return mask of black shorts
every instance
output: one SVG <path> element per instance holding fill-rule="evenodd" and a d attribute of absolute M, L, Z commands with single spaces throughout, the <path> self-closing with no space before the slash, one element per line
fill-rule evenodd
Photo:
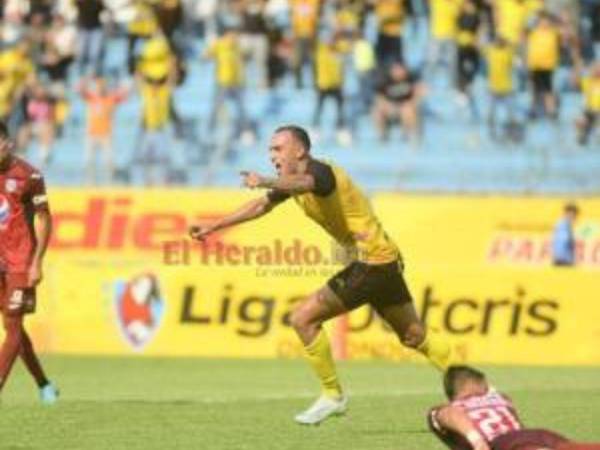
<path fill-rule="evenodd" d="M 403 54 L 403 42 L 401 36 L 395 36 L 378 33 L 375 49 L 376 57 L 379 64 L 383 66 L 391 64 L 395 62 L 403 62 L 404 59 Z"/>
<path fill-rule="evenodd" d="M 0 272 L 0 312 L 7 316 L 20 315 L 34 313 L 36 306 L 36 289 L 28 286 L 28 276 L 24 273 L 11 274 Z"/>
<path fill-rule="evenodd" d="M 402 274 L 403 268 L 401 262 L 395 261 L 388 264 L 372 265 L 361 262 L 353 262 L 330 279 L 327 284 L 342 301 L 348 310 L 352 310 L 367 303 L 371 304 L 378 312 L 388 306 L 395 304 L 401 305 L 413 301 Z"/>
<path fill-rule="evenodd" d="M 532 83 L 533 87 L 535 93 L 540 94 L 549 93 L 553 92 L 553 70 L 534 70 L 530 72 L 530 79 Z"/>
<path fill-rule="evenodd" d="M 479 69 L 479 52 L 476 47 L 468 46 L 459 46 L 457 53 L 458 62 L 457 67 L 459 88 L 463 88 L 469 85 L 474 81 Z"/>

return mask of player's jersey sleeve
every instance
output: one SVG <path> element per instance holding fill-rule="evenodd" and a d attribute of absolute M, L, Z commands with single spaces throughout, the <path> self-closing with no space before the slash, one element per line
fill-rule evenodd
<path fill-rule="evenodd" d="M 326 197 L 334 191 L 336 187 L 336 182 L 335 175 L 331 167 L 328 165 L 316 160 L 311 160 L 307 171 L 314 179 L 315 186 L 311 192 L 315 195 L 321 197 Z M 276 204 L 280 203 L 291 197 L 289 193 L 276 189 L 272 189 L 267 192 L 267 196 L 270 202 Z"/>
<path fill-rule="evenodd" d="M 330 166 L 317 160 L 311 160 L 308 166 L 308 173 L 313 176 L 315 184 L 314 188 L 312 192 L 318 196 L 325 197 L 331 194 L 336 189 L 336 181 L 334 173 Z"/>
<path fill-rule="evenodd" d="M 267 197 L 270 202 L 274 204 L 278 204 L 286 200 L 291 197 L 291 195 L 283 191 L 275 189 L 272 189 L 267 192 Z"/>
<path fill-rule="evenodd" d="M 37 171 L 33 171 L 30 175 L 28 191 L 26 195 L 26 201 L 30 203 L 34 211 L 49 211 L 49 207 L 45 184 L 44 179 L 41 173 Z"/>

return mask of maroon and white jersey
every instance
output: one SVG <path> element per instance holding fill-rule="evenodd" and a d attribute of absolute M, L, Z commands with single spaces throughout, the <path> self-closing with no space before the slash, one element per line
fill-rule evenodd
<path fill-rule="evenodd" d="M 520 430 L 522 427 L 516 411 L 510 399 L 502 394 L 493 390 L 489 390 L 484 396 L 474 396 L 451 402 L 451 405 L 463 409 L 471 420 L 481 435 L 489 442 L 499 436 L 509 432 Z"/>
<path fill-rule="evenodd" d="M 0 163 L 0 272 L 15 273 L 27 273 L 36 244 L 33 228 L 34 212 L 41 210 L 48 210 L 48 203 L 42 174 L 20 158 L 10 155 Z"/>
<path fill-rule="evenodd" d="M 523 428 L 514 406 L 508 397 L 490 388 L 486 394 L 464 398 L 451 402 L 449 405 L 462 409 L 470 419 L 477 430 L 486 441 L 490 443 L 499 436 L 519 430 Z M 432 431 L 452 449 L 469 449 L 470 445 L 460 436 L 448 430 L 444 430 L 438 422 L 436 417 L 437 413 L 442 407 L 431 409 L 429 416 L 429 423 Z"/>

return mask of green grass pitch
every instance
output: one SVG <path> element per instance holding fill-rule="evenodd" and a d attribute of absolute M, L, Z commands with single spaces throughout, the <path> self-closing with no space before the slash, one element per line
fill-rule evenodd
<path fill-rule="evenodd" d="M 48 371 L 62 391 L 61 403 L 53 407 L 41 407 L 37 401 L 37 391 L 19 363 L 3 393 L 0 409 L 0 450 L 57 449 L 124 449 L 291 450 L 317 449 L 338 450 L 416 450 L 444 448 L 427 432 L 424 416 L 429 407 L 443 401 L 438 373 L 428 366 L 399 364 L 388 362 L 345 362 L 340 364 L 340 374 L 350 396 L 349 413 L 344 417 L 332 419 L 317 427 L 301 427 L 292 422 L 293 415 L 312 401 L 317 393 L 316 383 L 303 360 L 222 360 L 52 356 L 44 358 Z M 486 371 L 495 385 L 512 396 L 526 424 L 554 429 L 579 440 L 600 441 L 600 368 L 529 368 L 489 367 Z"/>

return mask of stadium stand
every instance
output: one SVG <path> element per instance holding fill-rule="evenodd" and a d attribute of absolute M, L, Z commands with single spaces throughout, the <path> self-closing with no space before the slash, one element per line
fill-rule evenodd
<path fill-rule="evenodd" d="M 555 87 L 559 97 L 560 110 L 558 119 L 549 116 L 531 119 L 529 108 L 529 92 L 518 65 L 514 69 L 517 118 L 503 128 L 501 138 L 491 139 L 487 124 L 488 99 L 485 63 L 478 71 L 472 89 L 479 113 L 472 114 L 451 80 L 450 66 L 434 72 L 427 65 L 429 32 L 426 2 L 412 0 L 412 17 L 404 19 L 403 37 L 405 62 L 426 83 L 426 93 L 419 110 L 422 120 L 422 138 L 416 146 L 404 136 L 400 127 L 392 126 L 389 140 L 382 142 L 369 114 L 352 119 L 352 142 L 342 142 L 336 135 L 333 106 L 326 103 L 321 128 L 313 131 L 316 155 L 343 164 L 361 183 L 371 189 L 458 192 L 497 192 L 584 193 L 600 191 L 600 157 L 597 134 L 592 134 L 586 146 L 578 145 L 574 122 L 581 115 L 583 99 L 573 80 L 573 67 L 563 48 L 563 63 L 555 73 Z M 291 122 L 310 127 L 317 95 L 310 82 L 301 89 L 296 88 L 292 75 L 285 75 L 277 88 L 260 86 L 255 66 L 248 66 L 244 96 L 249 125 L 247 130 L 238 130 L 230 108 L 220 108 L 216 130 L 209 127 L 212 98 L 215 92 L 214 61 L 200 58 L 212 40 L 210 22 L 210 0 L 184 3 L 185 23 L 175 34 L 176 47 L 185 66 L 185 78 L 174 94 L 178 122 L 169 131 L 168 152 L 172 167 L 164 182 L 197 186 L 237 186 L 240 169 L 269 170 L 268 141 L 270 132 L 280 124 Z M 127 32 L 132 16 L 126 12 L 141 2 L 113 2 L 113 23 L 105 48 L 104 73 L 112 86 L 125 84 L 131 92 L 126 101 L 116 109 L 114 131 L 115 179 L 103 183 L 144 185 L 144 176 L 137 168 L 144 165 L 144 155 L 140 156 L 142 100 L 127 69 Z M 68 109 L 65 121 L 53 147 L 47 169 L 49 183 L 53 185 L 79 186 L 87 183 L 84 151 L 86 106 L 75 87 L 80 82 L 81 72 L 77 62 L 69 67 L 69 74 L 63 90 Z M 344 91 L 346 116 L 352 116 L 359 85 L 349 53 L 343 56 L 346 77 Z M 235 4 L 239 2 L 218 2 L 216 14 L 219 29 L 237 28 Z M 365 2 L 323 2 L 320 36 L 332 35 L 330 24 L 343 4 Z M 586 42 L 585 32 L 591 25 L 577 17 L 570 24 L 561 11 L 552 19 L 566 28 L 565 22 L 579 30 L 578 47 L 582 53 L 593 44 Z M 364 31 L 369 40 L 375 43 L 378 25 L 375 12 L 367 15 Z M 28 145 L 28 154 L 35 164 L 41 163 L 36 143 Z M 598 4 L 582 2 L 579 14 L 592 10 L 598 14 Z M 8 1 L 4 11 L 3 34 L 14 17 L 7 18 Z M 145 44 L 137 42 L 136 59 L 143 55 Z M 281 9 L 275 16 L 285 23 L 288 13 Z M 3 51 L 10 51 L 12 44 L 4 38 Z M 23 13 L 23 22 L 32 21 Z M 558 2 L 547 1 L 547 8 Z M 147 2 L 154 9 L 157 2 Z M 205 15 L 203 22 L 197 11 Z M 592 55 L 583 60 L 593 61 Z"/>

